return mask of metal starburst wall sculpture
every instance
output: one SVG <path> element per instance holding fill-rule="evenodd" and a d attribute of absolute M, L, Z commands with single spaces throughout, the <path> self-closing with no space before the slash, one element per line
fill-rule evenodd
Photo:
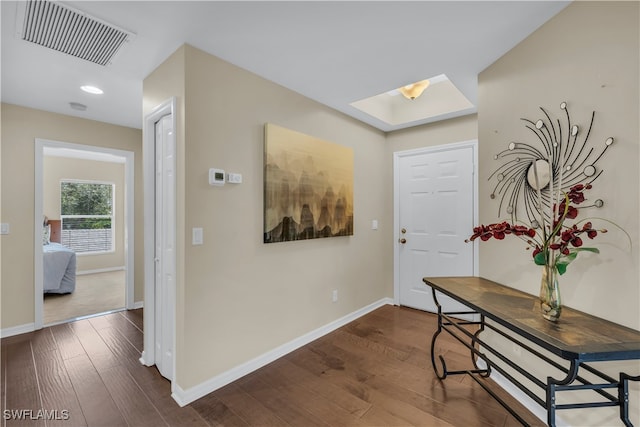
<path fill-rule="evenodd" d="M 535 138 L 532 143 L 510 142 L 506 150 L 502 151 L 495 156 L 496 160 L 507 160 L 490 175 L 489 180 L 498 180 L 489 197 L 499 199 L 498 216 L 502 216 L 503 208 L 512 220 L 474 227 L 474 234 L 466 241 L 495 239 L 502 240 L 508 235 L 513 235 L 525 241 L 532 254 L 535 264 L 543 266 L 540 294 L 540 308 L 543 318 L 552 321 L 558 321 L 562 308 L 557 276 L 565 273 L 569 264 L 582 252 L 600 253 L 596 247 L 584 247 L 584 239 L 593 239 L 608 230 L 594 228 L 590 218 L 574 221 L 582 209 L 592 207 L 600 208 L 605 204 L 601 198 L 589 204 L 584 192 L 591 190 L 593 182 L 600 177 L 603 172 L 596 164 L 614 142 L 614 137 L 609 137 L 600 144 L 591 144 L 589 140 L 596 112 L 592 112 L 589 126 L 584 133 L 577 124 L 572 123 L 566 102 L 562 102 L 559 107 L 564 113 L 564 120 L 553 120 L 546 110 L 540 106 L 544 118 L 536 120 L 522 119 Z M 624 231 L 614 223 L 604 218 L 593 218 L 611 224 Z M 524 209 L 528 222 L 519 217 Z"/>
<path fill-rule="evenodd" d="M 504 209 L 514 223 L 518 222 L 519 205 L 523 202 L 526 215 L 532 228 L 540 228 L 540 218 L 549 224 L 554 216 L 552 203 L 559 203 L 562 195 L 578 184 L 582 184 L 586 187 L 595 181 L 603 172 L 597 167 L 597 163 L 614 141 L 614 137 L 609 137 L 598 147 L 589 145 L 589 139 L 596 112 L 592 112 L 590 122 L 585 134 L 578 124 L 572 124 L 566 102 L 562 102 L 559 107 L 565 114 L 564 125 L 559 118 L 554 122 L 546 110 L 540 107 L 545 119 L 540 119 L 535 122 L 528 119 L 522 119 L 535 137 L 536 143 L 510 142 L 507 149 L 495 155 L 495 159 L 510 159 L 489 176 L 489 180 L 495 178 L 497 182 L 490 197 L 500 199 L 498 216 L 502 215 Z M 604 203 L 601 199 L 597 199 L 589 206 L 602 207 Z"/>
<path fill-rule="evenodd" d="M 589 139 L 594 122 L 595 112 L 591 113 L 591 119 L 585 133 L 577 124 L 572 123 L 566 102 L 562 102 L 559 107 L 564 113 L 564 121 L 553 119 L 545 109 L 540 107 L 544 118 L 536 120 L 522 119 L 534 137 L 534 142 L 510 142 L 507 149 L 494 156 L 496 160 L 507 160 L 490 175 L 489 179 L 497 181 L 489 197 L 499 199 L 498 216 L 507 213 L 511 221 L 479 226 L 474 228 L 474 233 L 467 241 L 472 241 L 478 238 L 484 241 L 493 238 L 501 240 L 507 235 L 514 235 L 526 241 L 536 264 L 545 266 L 563 275 L 569 263 L 575 260 L 579 252 L 587 251 L 598 253 L 598 249 L 583 247 L 583 238 L 593 239 L 600 233 L 605 233 L 606 229 L 595 229 L 589 218 L 569 224 L 565 221 L 577 219 L 579 209 L 592 207 L 601 208 L 605 202 L 599 198 L 588 204 L 583 204 L 586 200 L 584 192 L 592 188 L 592 184 L 603 172 L 596 164 L 614 142 L 614 137 L 609 137 L 600 144 L 590 144 Z M 597 218 L 618 227 L 614 222 L 601 218 Z M 528 222 L 522 217 L 523 209 Z"/>

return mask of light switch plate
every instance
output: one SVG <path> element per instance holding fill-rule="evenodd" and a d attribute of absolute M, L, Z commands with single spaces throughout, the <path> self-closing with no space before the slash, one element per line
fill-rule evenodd
<path fill-rule="evenodd" d="M 10 227 L 9 223 L 3 223 L 1 224 L 0 225 L 0 235 L 6 235 L 10 234 Z"/>
<path fill-rule="evenodd" d="M 193 228 L 192 231 L 192 245 L 202 245 L 203 243 L 203 229 L 201 228 Z"/>

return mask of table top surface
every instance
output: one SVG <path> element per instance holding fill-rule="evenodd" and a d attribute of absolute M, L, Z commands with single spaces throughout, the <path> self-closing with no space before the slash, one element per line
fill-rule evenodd
<path fill-rule="evenodd" d="M 640 359 L 640 332 L 589 314 L 563 306 L 562 314 L 558 322 L 554 323 L 544 319 L 540 313 L 537 297 L 480 277 L 425 277 L 422 281 L 433 288 L 457 300 L 507 328 L 518 333 L 551 352 L 566 359 L 585 361 L 620 360 Z"/>

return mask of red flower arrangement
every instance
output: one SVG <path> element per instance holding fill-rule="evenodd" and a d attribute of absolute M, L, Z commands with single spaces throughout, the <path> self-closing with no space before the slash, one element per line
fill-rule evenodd
<path fill-rule="evenodd" d="M 583 247 L 584 242 L 581 236 L 585 236 L 589 239 L 594 239 L 599 233 L 607 233 L 606 229 L 595 230 L 591 221 L 566 225 L 564 221 L 577 218 L 579 210 L 575 205 L 579 205 L 585 201 L 584 191 L 593 188 L 590 184 L 578 184 L 570 188 L 569 192 L 564 194 L 564 198 L 558 205 L 554 204 L 553 212 L 558 214 L 549 230 L 542 229 L 540 234 L 532 227 L 504 222 L 474 227 L 474 233 L 466 241 L 473 241 L 479 237 L 483 242 L 493 238 L 501 241 L 508 235 L 514 235 L 526 241 L 528 249 L 533 248 L 532 255 L 536 264 L 553 266 L 561 275 L 565 273 L 569 263 L 576 259 L 579 252 L 584 251 L 599 253 L 598 248 L 588 247 Z"/>

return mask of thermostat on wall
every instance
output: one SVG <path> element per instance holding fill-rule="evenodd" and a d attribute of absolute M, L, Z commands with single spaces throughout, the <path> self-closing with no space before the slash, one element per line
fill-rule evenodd
<path fill-rule="evenodd" d="M 209 169 L 209 184 L 215 186 L 223 186 L 225 183 L 225 171 L 221 169 L 220 169 L 213 168 Z"/>

